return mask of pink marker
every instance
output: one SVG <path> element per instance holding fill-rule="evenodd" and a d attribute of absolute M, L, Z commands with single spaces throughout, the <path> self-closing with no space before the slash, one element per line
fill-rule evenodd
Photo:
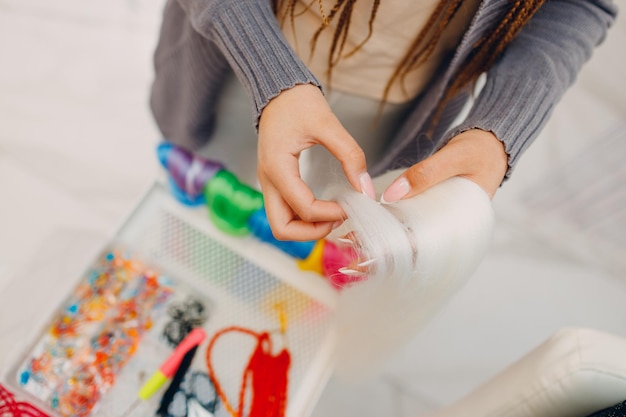
<path fill-rule="evenodd" d="M 186 353 L 194 347 L 199 345 L 206 338 L 206 333 L 200 328 L 195 328 L 187 335 L 160 367 L 142 386 L 138 394 L 138 398 L 129 408 L 124 415 L 125 416 L 130 414 L 140 402 L 148 399 L 169 379 L 173 377 Z"/>

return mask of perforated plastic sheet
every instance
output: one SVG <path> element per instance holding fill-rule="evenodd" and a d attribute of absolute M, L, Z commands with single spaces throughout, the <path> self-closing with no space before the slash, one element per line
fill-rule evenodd
<path fill-rule="evenodd" d="M 205 208 L 189 209 L 174 201 L 160 184 L 156 184 L 119 233 L 117 239 L 125 245 L 131 245 L 212 299 L 211 316 L 205 326 L 209 337 L 220 329 L 233 325 L 240 326 L 259 332 L 270 330 L 276 349 L 284 345 L 290 350 L 292 361 L 289 375 L 288 414 L 295 416 L 303 415 L 309 401 L 317 396 L 331 368 L 329 361 L 333 346 L 332 319 L 337 293 L 321 276 L 299 270 L 294 259 L 281 253 L 276 249 L 251 237 L 230 237 L 215 229 L 209 221 Z M 231 402 L 236 403 L 244 368 L 254 347 L 254 341 L 241 335 L 226 335 L 217 342 L 213 356 L 213 364 Z M 280 308 L 286 313 L 287 331 L 284 336 L 279 333 L 279 320 Z M 204 360 L 204 349 L 200 352 Z"/>
<path fill-rule="evenodd" d="M 192 209 L 182 206 L 170 196 L 169 191 L 157 181 L 112 239 L 106 243 L 105 248 L 123 248 L 134 254 L 161 274 L 168 276 L 182 292 L 176 299 L 180 300 L 183 294 L 194 294 L 206 301 L 209 308 L 208 317 L 203 326 L 208 337 L 199 348 L 192 364 L 192 370 L 207 372 L 205 356 L 208 342 L 218 330 L 237 325 L 257 332 L 270 332 L 274 353 L 285 347 L 290 351 L 291 361 L 289 372 L 287 417 L 304 417 L 311 411 L 332 370 L 331 356 L 334 346 L 333 316 L 337 293 L 321 276 L 299 270 L 294 259 L 274 248 L 251 237 L 228 237 L 213 227 L 204 208 Z M 167 356 L 167 351 L 160 346 L 159 333 L 164 326 L 159 322 L 117 378 L 117 382 L 94 409 L 92 416 L 120 416 L 135 399 L 140 386 Z M 236 407 L 244 370 L 256 345 L 256 340 L 243 334 L 227 333 L 216 342 L 212 355 L 213 366 L 230 402 Z M 53 300 L 49 300 L 36 312 L 32 314 L 38 334 L 30 334 L 14 348 L 9 371 L 3 373 L 2 380 L 28 399 L 28 393 L 20 392 L 17 372 L 25 356 L 45 332 L 51 318 L 84 274 L 76 273 L 78 268 L 70 268 L 73 278 L 64 278 L 64 289 L 53 293 Z M 165 386 L 153 399 L 137 407 L 134 416 L 153 415 Z M 216 416 L 229 416 L 223 405 L 216 408 Z M 280 332 L 280 313 L 286 318 L 286 332 Z"/>

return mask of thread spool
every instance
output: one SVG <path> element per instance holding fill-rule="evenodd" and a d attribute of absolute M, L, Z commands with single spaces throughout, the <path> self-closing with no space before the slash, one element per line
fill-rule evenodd
<path fill-rule="evenodd" d="M 157 152 L 160 162 L 168 172 L 168 179 L 172 193 L 176 199 L 187 205 L 194 206 L 206 202 L 210 218 L 217 228 L 230 235 L 241 236 L 251 233 L 260 240 L 269 243 L 297 259 L 299 267 L 304 270 L 313 271 L 323 275 L 327 272 L 333 276 L 331 283 L 339 289 L 348 282 L 353 282 L 355 278 L 344 276 L 337 270 L 350 264 L 347 254 L 355 255 L 354 251 L 341 250 L 334 245 L 329 246 L 326 241 L 280 241 L 273 236 L 264 208 L 262 193 L 240 182 L 235 175 L 225 169 L 221 163 L 201 158 L 182 148 L 169 143 L 163 143 L 157 146 Z M 324 256 L 324 247 L 328 248 Z"/>
<path fill-rule="evenodd" d="M 301 270 L 316 272 L 323 275 L 323 268 L 322 263 L 323 251 L 325 243 L 325 240 L 317 240 L 312 250 L 309 255 L 304 259 L 296 261 L 298 266 Z"/>
<path fill-rule="evenodd" d="M 262 241 L 269 243 L 286 253 L 298 259 L 306 259 L 312 251 L 316 241 L 282 241 L 275 238 L 271 230 L 265 209 L 262 208 L 252 213 L 248 220 L 248 227 L 252 234 Z"/>
<path fill-rule="evenodd" d="M 169 174 L 168 180 L 174 196 L 181 202 L 187 205 L 193 206 L 202 205 L 205 201 L 203 192 L 205 186 L 213 177 L 219 171 L 224 169 L 224 165 L 218 162 L 202 158 L 181 147 L 175 146 L 170 143 L 162 143 L 157 146 L 157 155 L 160 162 Z"/>
<path fill-rule="evenodd" d="M 239 236 L 245 235 L 249 233 L 248 220 L 252 214 L 263 207 L 263 197 L 260 192 L 240 182 L 235 175 L 226 170 L 221 170 L 215 174 L 213 178 L 206 184 L 204 193 L 209 211 L 209 216 L 217 228 L 230 235 Z"/>
<path fill-rule="evenodd" d="M 365 275 L 359 277 L 355 277 L 342 274 L 339 270 L 351 264 L 358 256 L 355 250 L 351 247 L 344 245 L 339 245 L 329 240 L 325 240 L 321 260 L 323 274 L 328 277 L 333 286 L 338 289 L 342 289 L 348 285 L 365 279 Z"/>
<path fill-rule="evenodd" d="M 452 296 L 467 280 L 475 270 L 489 247 L 493 226 L 493 211 L 489 197 L 479 186 L 467 179 L 456 177 L 447 180 L 414 197 L 390 205 L 381 205 L 359 193 L 347 191 L 337 197 L 347 215 L 346 226 L 357 238 L 357 250 L 364 259 L 374 259 L 367 280 L 343 289 L 337 313 L 340 337 L 337 363 L 341 373 L 348 377 L 360 377 L 380 369 L 390 354 L 408 342 L 420 329 Z M 390 184 L 389 178 L 378 178 L 375 182 Z M 397 173 L 388 175 L 394 179 Z"/>

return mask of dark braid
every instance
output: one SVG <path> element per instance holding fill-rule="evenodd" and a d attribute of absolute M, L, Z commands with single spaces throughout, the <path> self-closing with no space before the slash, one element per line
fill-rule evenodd
<path fill-rule="evenodd" d="M 288 16 L 290 19 L 290 25 L 294 38 L 296 38 L 295 25 L 295 18 L 305 13 L 317 0 L 311 0 L 311 2 L 299 12 L 297 14 L 295 10 L 296 5 L 296 1 L 292 2 L 288 5 L 288 9 L 286 13 L 284 13 L 281 19 L 281 26 L 284 25 L 284 21 Z M 274 1 L 272 4 L 272 8 L 282 7 Z M 275 9 L 274 13 L 278 15 Z"/>
<path fill-rule="evenodd" d="M 411 45 L 388 81 L 383 94 L 382 103 L 385 102 L 392 86 L 398 79 L 403 83 L 405 76 L 428 59 L 434 50 L 444 30 L 455 15 L 461 4 L 461 0 L 441 0 L 431 15 L 421 31 Z"/>
<path fill-rule="evenodd" d="M 517 35 L 522 28 L 538 10 L 545 0 L 535 0 L 521 1 L 510 1 L 510 6 L 503 18 L 489 35 L 482 38 L 475 44 L 469 57 L 446 90 L 433 116 L 429 131 L 431 134 L 437 124 L 446 103 L 458 93 L 474 83 L 480 75 L 488 70 L 500 56 L 504 49 Z M 443 32 L 461 6 L 463 0 L 440 0 L 432 14 L 403 57 L 387 82 L 380 105 L 385 103 L 391 88 L 395 82 L 402 82 L 409 73 L 424 63 L 433 52 Z M 370 14 L 369 32 L 365 40 L 347 54 L 343 52 L 350 24 L 353 8 L 357 0 L 337 0 L 326 19 L 314 34 L 311 44 L 311 53 L 313 53 L 319 35 L 339 13 L 339 20 L 334 32 L 328 59 L 328 79 L 330 83 L 332 70 L 339 60 L 356 53 L 371 36 L 373 29 L 373 23 L 381 0 L 375 0 Z M 284 18 L 287 14 L 291 16 L 291 25 L 295 24 L 293 20 L 296 0 L 272 0 L 272 8 L 280 16 L 284 1 L 288 3 Z"/>
<path fill-rule="evenodd" d="M 378 8 L 380 4 L 380 0 L 375 0 L 370 14 L 370 18 L 368 24 L 368 33 L 365 39 L 356 46 L 352 51 L 347 53 L 344 57 L 348 57 L 352 55 L 356 52 L 370 39 L 373 32 L 373 25 L 374 21 Z"/>
<path fill-rule="evenodd" d="M 446 103 L 457 94 L 469 85 L 473 84 L 481 74 L 487 71 L 495 62 L 508 44 L 512 41 L 527 22 L 536 12 L 545 0 L 531 0 L 527 1 L 514 1 L 507 13 L 490 36 L 482 38 L 476 43 L 468 60 L 459 73 L 455 76 L 453 81 L 446 91 L 434 115 L 429 132 L 433 132 Z"/>
<path fill-rule="evenodd" d="M 368 24 L 369 28 L 366 38 L 352 50 L 344 55 L 344 49 L 350 25 L 352 15 L 353 7 L 357 0 L 337 0 L 327 16 L 319 6 L 322 17 L 322 23 L 313 35 L 310 50 L 311 55 L 314 53 L 318 39 L 320 35 L 338 15 L 337 26 L 334 31 L 328 56 L 327 77 L 330 84 L 333 69 L 340 59 L 350 56 L 359 50 L 370 38 L 373 32 L 373 23 L 381 0 L 374 0 Z M 282 24 L 287 16 L 290 16 L 291 25 L 294 26 L 295 6 L 298 0 L 289 0 L 287 4 L 286 9 L 280 20 Z M 283 0 L 272 0 L 272 6 L 277 15 L 281 15 L 283 4 Z M 305 9 L 305 11 L 309 9 L 316 0 L 313 0 Z"/>
<path fill-rule="evenodd" d="M 357 0 L 346 0 L 346 5 L 340 13 L 339 20 L 332 40 L 328 63 L 329 67 L 332 69 L 341 58 L 341 55 L 344 48 L 348 33 L 352 14 L 353 6 Z M 337 44 L 339 44 L 339 50 L 337 50 Z"/>

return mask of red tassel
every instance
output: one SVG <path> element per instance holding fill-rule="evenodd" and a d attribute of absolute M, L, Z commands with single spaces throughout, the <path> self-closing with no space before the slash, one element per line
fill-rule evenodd
<path fill-rule="evenodd" d="M 243 413 L 246 408 L 244 403 L 247 389 L 251 389 L 251 401 L 249 417 L 284 417 L 287 403 L 288 373 L 290 365 L 290 355 L 288 350 L 284 349 L 277 355 L 272 355 L 272 345 L 269 332 L 257 333 L 247 329 L 233 326 L 222 330 L 215 334 L 207 348 L 206 357 L 208 372 L 215 386 L 217 394 L 232 417 L 243 417 Z M 237 411 L 229 402 L 215 374 L 211 361 L 211 351 L 217 339 L 222 335 L 232 331 L 236 331 L 250 335 L 257 339 L 257 344 L 242 377 L 242 382 L 239 394 L 239 405 Z"/>
<path fill-rule="evenodd" d="M 44 413 L 29 403 L 22 401 L 17 401 L 12 393 L 1 384 L 0 385 L 0 416 L 7 417 L 48 417 L 48 415 Z"/>

